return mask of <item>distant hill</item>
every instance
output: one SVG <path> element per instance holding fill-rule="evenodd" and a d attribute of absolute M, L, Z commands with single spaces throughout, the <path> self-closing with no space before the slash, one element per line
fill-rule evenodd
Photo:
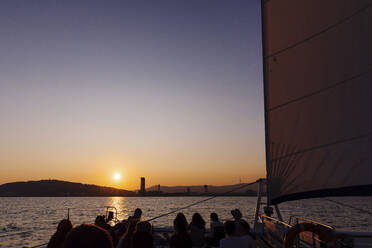
<path fill-rule="evenodd" d="M 211 194 L 225 194 L 230 191 L 234 190 L 233 192 L 226 194 L 229 195 L 245 195 L 243 194 L 252 195 L 256 195 L 257 193 L 257 184 L 251 186 L 245 187 L 243 187 L 243 183 L 240 184 L 230 185 L 219 186 L 207 185 L 207 192 Z M 188 188 L 190 189 L 190 193 L 193 194 L 200 194 L 205 193 L 205 189 L 204 185 L 197 185 L 193 186 L 160 186 L 160 191 L 163 193 L 168 193 L 172 194 L 183 193 L 187 192 Z M 156 185 L 146 189 L 146 191 L 157 191 L 158 189 L 158 185 Z M 237 188 L 241 188 L 237 190 L 235 190 Z"/>
<path fill-rule="evenodd" d="M 106 196 L 128 196 L 136 194 L 132 191 L 131 191 L 109 187 L 105 187 L 94 185 L 78 183 L 64 181 L 54 180 L 42 180 L 38 181 L 16 182 L 11 183 L 7 183 L 0 186 L 0 196 L 31 196 L 35 197 L 42 196 Z"/>

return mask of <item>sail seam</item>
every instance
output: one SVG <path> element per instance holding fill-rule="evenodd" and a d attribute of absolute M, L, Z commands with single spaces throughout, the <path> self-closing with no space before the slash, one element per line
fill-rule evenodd
<path fill-rule="evenodd" d="M 318 36 L 323 34 L 336 27 L 348 21 L 359 14 L 365 11 L 370 7 L 372 6 L 372 4 L 367 4 L 367 5 L 355 12 L 351 15 L 337 22 L 318 32 L 310 36 L 291 45 L 265 57 L 265 59 L 267 59 L 277 55 L 284 52 L 288 50 L 296 47 Z"/>
<path fill-rule="evenodd" d="M 372 72 L 372 68 L 370 68 L 370 69 L 357 75 L 353 76 L 342 81 L 334 84 L 327 87 L 311 93 L 289 101 L 268 109 L 268 112 L 270 112 L 283 107 L 290 104 L 294 103 L 313 96 L 319 94 L 323 92 L 337 87 L 344 84 L 352 82 L 353 80 L 361 77 L 367 74 Z"/>
<path fill-rule="evenodd" d="M 300 154 L 311 151 L 327 147 L 343 143 L 345 143 L 356 140 L 361 139 L 366 137 L 371 136 L 372 133 L 366 133 L 368 134 L 364 134 L 350 138 L 333 142 L 316 146 L 298 151 L 290 154 L 284 155 L 280 157 L 270 160 L 270 162 L 274 162 L 288 157 Z"/>

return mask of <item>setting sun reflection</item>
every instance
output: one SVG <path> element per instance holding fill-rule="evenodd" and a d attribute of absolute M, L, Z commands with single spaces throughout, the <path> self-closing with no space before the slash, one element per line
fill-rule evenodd
<path fill-rule="evenodd" d="M 120 220 L 127 219 L 128 217 L 128 209 L 124 206 L 126 206 L 126 198 L 124 197 L 110 197 L 110 202 L 109 204 L 110 206 L 115 208 L 117 212 L 117 218 Z"/>

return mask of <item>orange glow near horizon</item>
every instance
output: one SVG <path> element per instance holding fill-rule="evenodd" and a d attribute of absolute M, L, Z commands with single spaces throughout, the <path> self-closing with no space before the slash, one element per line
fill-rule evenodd
<path fill-rule="evenodd" d="M 124 154 L 109 152 L 86 156 L 83 149 L 81 156 L 76 156 L 67 150 L 55 152 L 51 151 L 49 157 L 31 147 L 28 152 L 17 156 L 2 156 L 0 163 L 12 165 L 7 167 L 0 165 L 0 184 L 17 181 L 23 181 L 49 179 L 53 179 L 112 187 L 130 190 L 138 190 L 140 186 L 140 177 L 146 177 L 146 188 L 159 184 L 165 186 L 208 185 L 227 185 L 236 184 L 240 182 L 251 182 L 265 176 L 264 155 L 263 150 L 253 155 L 247 155 L 244 148 L 226 149 L 210 157 L 211 151 L 203 151 L 194 145 L 195 150 L 189 149 L 187 156 L 181 154 L 186 151 L 179 151 L 175 154 L 170 153 L 167 149 L 160 149 L 156 146 L 157 153 L 148 151 L 147 155 L 143 152 L 136 154 Z M 252 150 L 258 151 L 259 147 L 252 142 Z M 213 146 L 216 151 L 226 147 Z M 114 175 L 116 173 L 120 174 L 120 178 Z M 46 146 L 40 149 L 47 149 Z"/>
<path fill-rule="evenodd" d="M 206 3 L 202 1 L 183 1 L 182 5 L 173 1 L 147 1 L 146 5 L 139 1 L 114 1 L 108 5 L 105 1 L 96 1 L 92 4 L 87 4 L 83 1 L 0 1 L 0 38 L 1 42 L 0 81 L 0 184 L 19 181 L 53 179 L 133 190 L 140 189 L 140 177 L 146 177 L 146 186 L 227 185 L 253 181 L 265 175 L 265 136 L 262 57 L 261 6 L 259 1 L 210 1 L 206 16 Z"/>
<path fill-rule="evenodd" d="M 234 170 L 230 171 L 214 169 L 210 170 L 213 166 L 208 166 L 204 169 L 199 168 L 191 170 L 183 169 L 179 172 L 174 168 L 169 167 L 162 170 L 145 169 L 141 170 L 137 168 L 126 168 L 125 179 L 123 173 L 114 172 L 117 171 L 106 167 L 97 167 L 85 170 L 83 165 L 81 169 L 84 173 L 76 174 L 70 170 L 58 171 L 56 176 L 51 176 L 55 168 L 38 170 L 34 170 L 33 173 L 28 173 L 21 176 L 15 173 L 16 170 L 8 170 L 6 181 L 2 178 L 0 184 L 17 181 L 41 180 L 46 179 L 52 179 L 83 183 L 86 184 L 93 184 L 101 186 L 106 186 L 130 190 L 138 190 L 140 187 L 140 177 L 146 177 L 146 188 L 159 184 L 163 186 L 178 186 L 201 185 L 207 184 L 210 185 L 227 185 L 236 184 L 240 182 L 251 182 L 256 180 L 261 177 L 264 177 L 263 164 L 259 165 L 246 167 L 245 171 L 241 170 Z M 27 171 L 27 168 L 22 169 Z"/>

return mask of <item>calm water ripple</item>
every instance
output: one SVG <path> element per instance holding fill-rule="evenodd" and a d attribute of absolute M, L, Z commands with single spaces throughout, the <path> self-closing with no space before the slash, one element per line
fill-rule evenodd
<path fill-rule="evenodd" d="M 124 219 L 133 213 L 135 208 L 140 207 L 144 213 L 144 219 L 149 219 L 192 203 L 201 199 L 200 197 L 54 197 L 44 197 L 38 198 L 34 197 L 0 198 L 0 247 L 28 247 L 47 242 L 55 230 L 59 221 L 67 216 L 67 209 L 70 208 L 70 218 L 74 225 L 85 223 L 93 223 L 97 215 L 104 214 L 106 206 L 115 206 L 118 211 L 118 219 Z M 342 229 L 365 231 L 372 231 L 372 217 L 367 213 L 354 209 L 349 208 L 321 199 L 309 199 L 280 204 L 280 208 L 283 216 L 287 221 L 291 215 L 307 217 L 333 226 Z M 193 212 L 199 212 L 208 223 L 210 213 L 215 212 L 224 220 L 231 218 L 230 210 L 236 208 L 241 210 L 245 218 L 251 225 L 253 222 L 256 197 L 219 197 L 182 211 L 190 221 Z M 372 212 L 372 197 L 353 197 L 351 198 L 330 198 L 333 200 L 354 206 Z M 176 213 L 172 215 L 157 219 L 152 223 L 156 226 L 171 226 Z"/>

